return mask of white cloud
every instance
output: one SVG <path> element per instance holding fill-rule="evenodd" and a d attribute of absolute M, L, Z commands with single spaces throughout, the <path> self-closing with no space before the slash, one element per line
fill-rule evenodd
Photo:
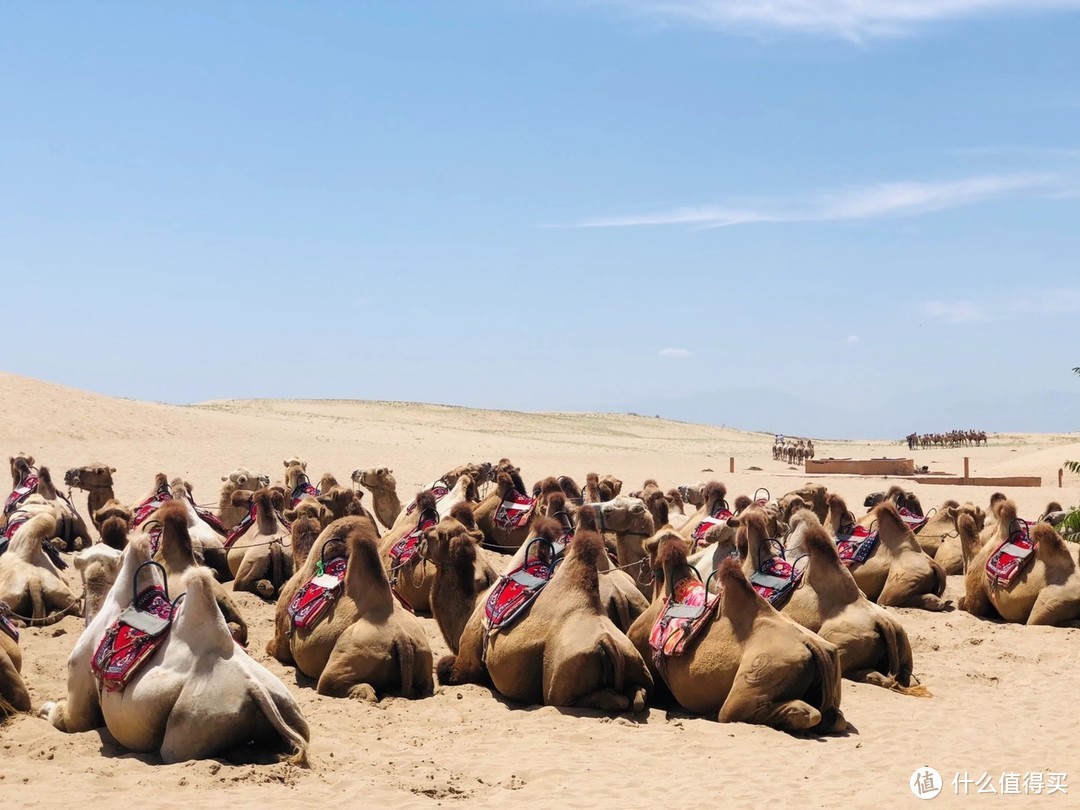
<path fill-rule="evenodd" d="M 936 182 L 904 181 L 849 188 L 816 194 L 804 200 L 770 201 L 747 207 L 729 206 L 688 207 L 652 213 L 588 219 L 577 223 L 573 227 L 597 228 L 672 225 L 689 225 L 707 228 L 756 223 L 824 222 L 862 220 L 888 216 L 913 216 L 1040 190 L 1049 191 L 1057 178 L 1046 174 L 1013 174 L 972 177 L 954 181 Z"/>
<path fill-rule="evenodd" d="M 920 305 L 920 311 L 927 316 L 939 319 L 952 324 L 967 323 L 984 320 L 988 317 L 986 310 L 981 306 L 969 301 L 963 300 L 946 302 L 939 300 L 931 300 Z"/>
<path fill-rule="evenodd" d="M 683 348 L 664 348 L 658 352 L 658 355 L 662 357 L 675 358 L 686 358 L 692 356 L 692 352 Z"/>
<path fill-rule="evenodd" d="M 1033 314 L 1071 314 L 1080 312 L 1080 289 L 1058 289 L 1044 291 L 1034 295 L 1030 294 L 1016 301 L 1014 307 L 1017 311 Z"/>
<path fill-rule="evenodd" d="M 855 335 L 850 335 L 845 339 L 845 343 L 852 345 L 856 344 L 860 342 L 859 336 Z"/>
<path fill-rule="evenodd" d="M 1080 9 L 1080 0 L 607 0 L 634 13 L 664 20 L 679 20 L 723 30 L 745 31 L 780 30 L 839 37 L 858 42 L 873 38 L 904 36 L 932 23 L 965 18 L 1009 14 L 1015 15 Z"/>

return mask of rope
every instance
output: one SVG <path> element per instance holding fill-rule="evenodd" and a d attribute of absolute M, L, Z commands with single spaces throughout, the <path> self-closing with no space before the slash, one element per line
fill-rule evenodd
<path fill-rule="evenodd" d="M 68 615 L 72 608 L 81 603 L 83 598 L 81 596 L 74 599 L 71 603 L 61 610 L 48 614 L 44 617 L 37 618 L 22 616 L 9 609 L 5 610 L 5 614 L 12 617 L 27 623 L 27 626 L 36 627 L 43 627 L 53 623 Z"/>

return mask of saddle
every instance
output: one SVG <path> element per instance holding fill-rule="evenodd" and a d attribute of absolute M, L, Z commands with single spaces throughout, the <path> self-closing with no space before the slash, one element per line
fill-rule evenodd
<path fill-rule="evenodd" d="M 702 582 L 695 569 L 693 574 L 686 576 L 673 586 L 670 596 L 665 596 L 662 611 L 650 631 L 649 644 L 653 654 L 653 660 L 661 674 L 665 673 L 667 659 L 683 654 L 689 645 L 699 634 L 713 616 L 720 603 L 721 594 L 709 594 L 707 584 Z"/>
<path fill-rule="evenodd" d="M 155 583 L 133 596 L 133 601 L 107 630 L 91 660 L 91 671 L 106 691 L 122 691 L 140 669 L 164 641 L 183 595 L 178 596 L 175 602 L 170 600 L 167 587 Z M 163 580 L 167 583 L 165 569 L 156 562 L 150 561 L 140 565 L 136 572 L 133 584 L 133 591 L 137 589 L 138 574 L 145 566 L 153 566 L 161 571 Z"/>
<path fill-rule="evenodd" d="M 135 507 L 130 529 L 134 530 L 144 523 L 150 515 L 166 503 L 172 500 L 172 496 L 167 484 L 163 484 L 151 497 Z"/>
<path fill-rule="evenodd" d="M 308 479 L 298 483 L 291 494 L 290 499 L 290 508 L 295 508 L 300 501 L 306 497 L 317 498 L 320 493 L 317 488 L 312 485 Z"/>
<path fill-rule="evenodd" d="M 699 544 L 703 542 L 709 531 L 715 526 L 723 524 L 734 515 L 730 510 L 726 501 L 721 500 L 713 512 L 699 523 L 692 532 L 691 537 L 695 544 Z"/>
<path fill-rule="evenodd" d="M 417 555 L 420 539 L 424 532 L 437 524 L 439 519 L 438 513 L 428 509 L 421 517 L 416 528 L 406 535 L 393 546 L 389 553 L 393 568 L 398 568 L 409 563 Z"/>
<path fill-rule="evenodd" d="M 782 604 L 786 600 L 802 578 L 803 572 L 797 569 L 781 556 L 774 556 L 762 563 L 758 570 L 752 573 L 749 579 L 753 589 L 775 607 Z"/>
<path fill-rule="evenodd" d="M 320 561 L 315 574 L 294 596 L 287 609 L 294 629 L 308 629 L 314 626 L 340 593 L 347 570 L 348 558 L 343 555 L 333 557 L 328 563 L 325 558 L 326 550 L 332 539 L 323 544 Z"/>
<path fill-rule="evenodd" d="M 915 514 L 914 512 L 902 507 L 898 507 L 897 510 L 900 517 L 904 523 L 912 532 L 916 532 L 920 529 L 927 523 L 929 518 Z"/>
<path fill-rule="evenodd" d="M 436 503 L 442 500 L 451 490 L 444 485 L 435 484 L 430 490 L 435 499 Z M 416 510 L 417 506 L 415 500 L 406 507 L 406 515 L 410 515 Z"/>
<path fill-rule="evenodd" d="M 873 553 L 879 540 L 879 534 L 866 527 L 853 524 L 841 528 L 835 540 L 840 559 L 848 567 L 857 563 L 865 563 Z"/>
<path fill-rule="evenodd" d="M 520 529 L 527 525 L 536 503 L 536 499 L 526 496 L 513 489 L 507 498 L 501 502 L 494 517 L 494 524 L 504 531 L 508 532 Z"/>
<path fill-rule="evenodd" d="M 228 532 L 226 538 L 223 543 L 224 548 L 227 550 L 233 546 L 240 538 L 244 536 L 251 527 L 256 522 L 258 515 L 258 507 L 253 499 L 249 499 L 248 506 L 248 512 L 235 527 Z M 287 529 L 290 528 L 290 524 L 279 511 L 275 513 L 279 523 Z"/>
<path fill-rule="evenodd" d="M 39 477 L 31 472 L 23 481 L 19 486 L 15 488 L 5 501 L 2 514 L 7 515 L 13 511 L 19 504 L 32 494 L 37 493 L 39 482 Z"/>
<path fill-rule="evenodd" d="M 16 512 L 14 516 L 10 519 L 5 527 L 2 535 L 0 535 L 0 555 L 6 551 L 8 543 L 20 527 L 29 519 L 30 515 L 25 512 Z"/>
<path fill-rule="evenodd" d="M 554 547 L 542 538 L 534 538 L 526 545 L 525 562 L 501 577 L 495 585 L 485 604 L 485 631 L 490 632 L 507 627 L 523 614 L 549 582 L 560 559 Z M 530 553 L 533 545 L 539 543 L 545 545 L 550 553 L 550 561 L 546 561 L 540 557 L 531 557 Z"/>
<path fill-rule="evenodd" d="M 1033 559 L 1038 545 L 1030 537 L 1030 523 L 1018 518 L 1011 523 L 1009 535 L 988 559 L 985 568 L 988 581 L 992 588 L 1008 588 Z"/>

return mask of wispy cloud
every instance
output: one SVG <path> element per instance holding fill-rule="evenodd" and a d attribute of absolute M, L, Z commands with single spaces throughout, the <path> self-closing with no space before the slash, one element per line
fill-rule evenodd
<path fill-rule="evenodd" d="M 849 345 L 854 345 L 860 342 L 859 336 L 855 335 L 850 335 L 845 339 L 845 343 Z"/>
<path fill-rule="evenodd" d="M 931 300 L 920 305 L 920 310 L 924 315 L 953 324 L 968 323 L 988 319 L 988 313 L 984 307 L 966 300 L 952 301 Z"/>
<path fill-rule="evenodd" d="M 786 223 L 861 220 L 889 216 L 913 216 L 1020 194 L 1054 190 L 1056 177 L 1048 174 L 1011 174 L 973 177 L 947 182 L 892 182 L 816 194 L 804 200 L 775 200 L 748 206 L 720 206 L 688 207 L 652 213 L 589 219 L 576 223 L 573 227 L 598 228 L 673 225 L 688 225 L 706 228 L 756 223 Z"/>
<path fill-rule="evenodd" d="M 682 348 L 663 348 L 657 354 L 662 357 L 673 358 L 686 358 L 692 356 L 692 351 Z"/>
<path fill-rule="evenodd" d="M 632 12 L 665 20 L 683 21 L 723 30 L 746 31 L 778 30 L 838 37 L 858 42 L 868 39 L 909 35 L 930 24 L 949 20 L 1008 14 L 1015 15 L 1080 9 L 1080 0 L 607 0 Z"/>

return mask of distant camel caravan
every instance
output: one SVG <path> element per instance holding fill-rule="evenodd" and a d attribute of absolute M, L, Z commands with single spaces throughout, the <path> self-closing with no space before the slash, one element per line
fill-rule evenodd
<path fill-rule="evenodd" d="M 947 448 L 952 448 L 970 446 L 985 446 L 988 442 L 986 431 L 966 430 L 954 430 L 943 433 L 930 433 L 924 434 L 914 433 L 908 434 L 905 438 L 909 450 L 926 449 L 934 447 Z"/>
<path fill-rule="evenodd" d="M 773 459 L 791 464 L 800 464 L 807 460 L 813 459 L 815 455 L 815 449 L 813 441 L 809 439 L 798 439 L 778 435 L 775 439 L 772 451 Z"/>
<path fill-rule="evenodd" d="M 424 700 L 441 686 L 486 685 L 510 702 L 628 713 L 663 704 L 725 722 L 750 722 L 790 732 L 843 733 L 849 726 L 841 708 L 842 678 L 928 699 L 933 685 L 921 683 L 901 608 L 953 610 L 944 593 L 949 574 L 964 577 L 960 609 L 979 617 L 1018 623 L 1080 626 L 1080 570 L 1053 524 L 1064 512 L 1052 502 L 1038 520 L 1023 520 L 1003 493 L 995 493 L 986 508 L 950 499 L 925 512 L 917 496 L 898 487 L 866 495 L 866 514 L 855 516 L 840 495 L 812 482 L 776 497 L 764 489 L 731 498 L 719 480 L 664 488 L 653 478 L 628 495 L 614 474 L 546 475 L 529 488 L 511 460 L 458 465 L 403 499 L 389 466 L 356 467 L 350 489 L 329 472 L 314 480 L 300 457 L 283 461 L 279 482 L 247 465 L 222 475 L 216 512 L 196 502 L 189 482 L 159 472 L 138 503 L 119 502 L 112 487 L 117 468 L 98 462 L 66 471 L 65 484 L 87 491 L 88 525 L 30 454 L 11 457 L 13 492 L 4 502 L 0 554 L 0 718 L 31 711 L 33 667 L 25 668 L 19 630 L 81 615 L 86 623 L 68 659 L 67 694 L 38 707 L 38 714 L 66 733 L 103 728 L 131 752 L 155 752 L 165 762 L 220 756 L 234 747 L 259 747 L 299 765 L 307 763 L 311 732 L 294 692 L 310 688 L 319 696 L 376 702 L 391 696 Z M 275 628 L 265 653 L 295 670 L 295 683 L 283 684 L 245 651 L 253 621 Z M 429 632 L 415 615 L 430 615 L 450 654 L 436 661 Z M 777 448 L 812 455 L 813 442 L 784 440 Z"/>

